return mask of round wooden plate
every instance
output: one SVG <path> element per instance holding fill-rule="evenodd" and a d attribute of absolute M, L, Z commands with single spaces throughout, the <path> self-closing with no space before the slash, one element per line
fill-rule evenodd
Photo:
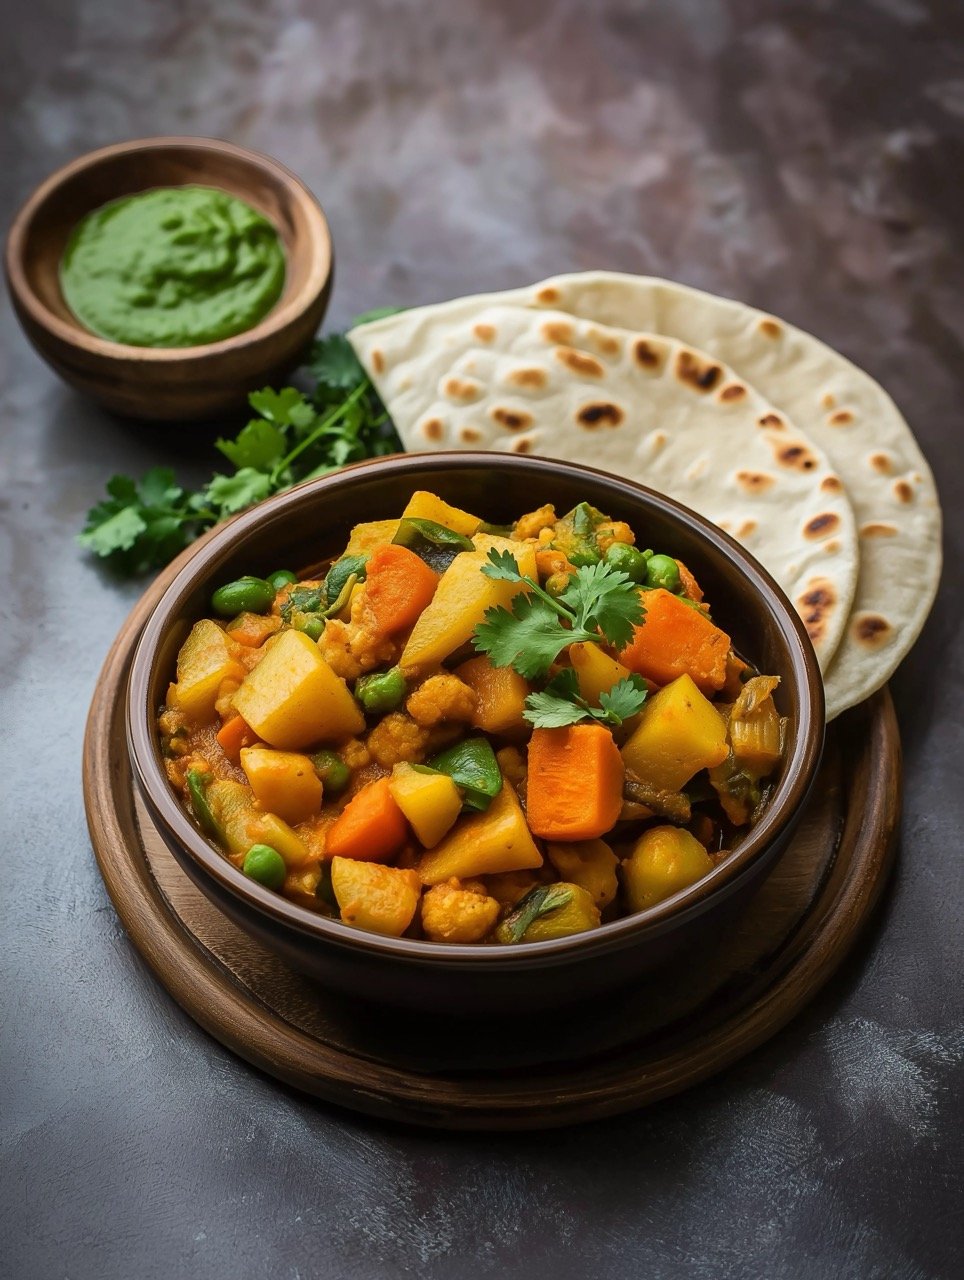
<path fill-rule="evenodd" d="M 402 1016 L 345 1001 L 294 972 L 227 921 L 185 877 L 161 841 L 135 791 L 126 749 L 124 698 L 132 650 L 140 629 L 182 560 L 165 571 L 136 606 L 108 655 L 90 711 L 84 747 L 84 792 L 92 843 L 109 894 L 135 946 L 174 999 L 216 1039 L 267 1073 L 326 1101 L 396 1120 L 449 1128 L 519 1129 L 558 1126 L 630 1110 L 680 1091 L 719 1071 L 773 1035 L 805 1005 L 845 958 L 873 910 L 893 862 L 900 798 L 900 743 L 892 704 L 886 689 L 830 726 L 823 765 L 799 833 L 736 925 L 673 968 L 597 1007 L 505 1024 Z"/>

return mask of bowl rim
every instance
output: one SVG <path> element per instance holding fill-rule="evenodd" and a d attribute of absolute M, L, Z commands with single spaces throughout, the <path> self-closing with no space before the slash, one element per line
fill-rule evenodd
<path fill-rule="evenodd" d="M 161 364 L 200 361 L 267 339 L 285 330 L 306 313 L 325 289 L 332 274 L 333 254 L 330 228 L 322 206 L 308 186 L 282 163 L 262 152 L 214 137 L 183 135 L 160 135 L 116 143 L 82 154 L 54 171 L 34 189 L 17 211 L 6 237 L 5 268 L 10 289 L 35 324 L 68 345 L 106 361 L 124 359 Z M 25 252 L 33 231 L 34 220 L 45 204 L 53 200 L 66 182 L 112 158 L 129 153 L 160 152 L 171 150 L 224 153 L 267 175 L 276 185 L 287 189 L 298 198 L 311 225 L 302 238 L 311 248 L 311 257 L 288 298 L 282 297 L 263 318 L 253 326 L 215 342 L 183 347 L 150 347 L 116 342 L 88 331 L 79 320 L 69 323 L 49 309 L 32 288 L 24 264 Z M 291 259 L 286 253 L 286 273 Z"/>
<path fill-rule="evenodd" d="M 622 947 L 628 934 L 658 936 L 698 909 L 713 894 L 725 898 L 765 852 L 791 826 L 811 789 L 822 754 L 825 725 L 823 682 L 814 649 L 801 619 L 780 587 L 754 557 L 715 525 L 676 501 L 631 480 L 587 466 L 538 456 L 452 450 L 399 454 L 350 465 L 331 475 L 306 481 L 235 516 L 218 529 L 187 560 L 169 584 L 138 637 L 130 670 L 126 707 L 127 743 L 133 770 L 144 799 L 167 839 L 172 839 L 224 890 L 281 924 L 330 945 L 367 950 L 400 962 L 477 965 L 514 968 L 522 964 L 566 961 L 575 953 L 596 953 Z M 174 612 L 239 536 L 250 534 L 268 520 L 282 520 L 290 509 L 333 489 L 367 483 L 374 471 L 409 472 L 414 480 L 423 470 L 493 469 L 501 466 L 542 474 L 562 473 L 609 487 L 627 500 L 639 502 L 685 525 L 708 545 L 708 552 L 727 560 L 748 579 L 774 621 L 789 655 L 798 728 L 784 775 L 760 820 L 735 847 L 730 856 L 700 880 L 655 905 L 583 933 L 552 940 L 499 947 L 489 944 L 439 943 L 418 939 L 389 937 L 365 931 L 302 907 L 243 875 L 191 821 L 162 769 L 154 719 L 156 712 L 147 701 L 156 650 Z"/>

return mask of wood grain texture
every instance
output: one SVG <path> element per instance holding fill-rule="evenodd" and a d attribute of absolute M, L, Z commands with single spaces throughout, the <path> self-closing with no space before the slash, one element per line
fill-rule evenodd
<path fill-rule="evenodd" d="M 230 923 L 187 879 L 157 833 L 133 786 L 124 730 L 124 697 L 133 643 L 177 564 L 159 579 L 135 609 L 109 654 L 91 707 L 85 742 L 85 797 L 92 842 L 111 898 L 136 947 L 172 996 L 212 1035 L 262 1070 L 317 1097 L 371 1114 L 437 1127 L 501 1129 L 542 1128 L 584 1121 L 638 1107 L 675 1093 L 717 1072 L 770 1037 L 802 1008 L 845 957 L 874 907 L 891 867 L 900 796 L 900 746 L 890 695 L 884 692 L 833 726 L 831 740 L 803 824 L 790 847 L 734 928 L 682 964 L 652 975 L 646 984 L 579 1011 L 578 1016 L 473 1025 L 351 1005 L 291 970 Z"/>

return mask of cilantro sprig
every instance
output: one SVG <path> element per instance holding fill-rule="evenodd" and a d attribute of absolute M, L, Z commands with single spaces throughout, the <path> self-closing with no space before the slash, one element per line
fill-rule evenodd
<path fill-rule="evenodd" d="M 108 480 L 106 498 L 90 509 L 78 542 L 122 574 L 137 575 L 162 567 L 211 526 L 300 481 L 326 474 L 351 462 L 398 452 L 402 447 L 385 410 L 344 335 L 333 334 L 315 342 L 305 372 L 314 385 L 306 392 L 290 386 L 279 390 L 267 388 L 249 394 L 249 402 L 255 414 L 233 439 L 217 439 L 216 447 L 233 469 L 216 473 L 196 491 L 179 486 L 172 468 L 152 467 L 139 482 L 120 474 Z M 357 323 L 391 312 L 386 309 L 358 318 Z"/>
<path fill-rule="evenodd" d="M 574 643 L 603 641 L 620 650 L 631 641 L 634 627 L 642 621 L 645 612 L 637 585 L 624 573 L 603 562 L 578 568 L 561 594 L 554 598 L 534 579 L 522 573 L 512 552 L 492 550 L 481 572 L 496 580 L 515 582 L 528 589 L 514 598 L 509 609 L 500 606 L 488 609 L 473 635 L 475 649 L 487 655 L 495 667 L 511 667 L 528 680 L 544 679 L 563 649 Z M 594 707 L 581 697 L 576 671 L 563 668 L 539 691 L 528 695 L 524 718 L 537 727 L 560 727 L 590 718 L 617 727 L 641 708 L 646 697 L 646 685 L 637 675 L 621 680 L 599 698 L 600 707 Z"/>

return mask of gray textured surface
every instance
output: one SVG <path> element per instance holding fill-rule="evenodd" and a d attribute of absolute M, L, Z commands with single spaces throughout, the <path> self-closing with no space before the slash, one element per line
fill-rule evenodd
<path fill-rule="evenodd" d="M 894 893 L 861 953 L 789 1030 L 717 1081 L 640 1115 L 568 1132 L 512 1138 L 411 1132 L 309 1104 L 252 1071 L 198 1031 L 145 972 L 106 900 L 85 835 L 79 777 L 81 727 L 100 661 L 138 590 L 112 581 L 75 551 L 70 538 L 111 468 L 135 471 L 173 456 L 189 479 L 210 466 L 187 442 L 127 428 L 74 399 L 27 349 L 4 300 L 0 323 L 3 539 L 2 688 L 2 1121 L 1 1274 L 20 1280 L 462 1277 L 948 1277 L 962 1274 L 962 909 L 960 769 L 962 713 L 960 579 L 964 193 L 964 12 L 938 0 L 569 2 L 240 2 L 4 0 L 0 57 L 1 192 L 4 218 L 49 169 L 94 145 L 153 132 L 215 133 L 270 151 L 299 171 L 327 205 L 339 257 L 332 323 L 374 304 L 419 302 L 592 265 L 659 273 L 746 298 L 818 333 L 879 376 L 905 410 L 937 472 L 949 518 L 945 587 L 922 640 L 893 683 L 905 739 L 907 796 L 902 855 Z"/>

